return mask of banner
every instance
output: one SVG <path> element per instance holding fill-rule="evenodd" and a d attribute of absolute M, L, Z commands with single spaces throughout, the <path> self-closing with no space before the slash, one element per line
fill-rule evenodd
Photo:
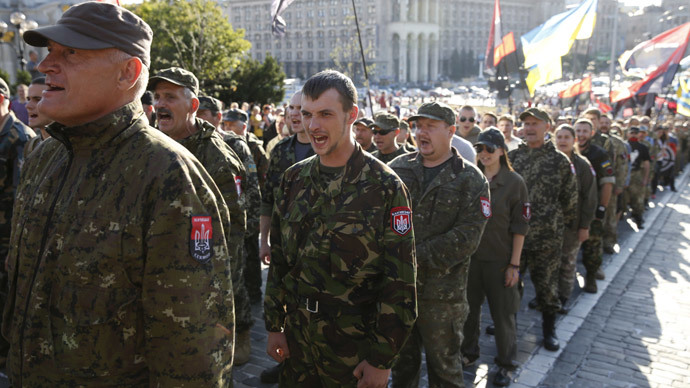
<path fill-rule="evenodd" d="M 285 36 L 287 24 L 281 16 L 282 12 L 295 0 L 273 0 L 271 7 L 272 31 L 274 35 L 279 36 Z"/>
<path fill-rule="evenodd" d="M 690 118 L 690 78 L 680 79 L 680 84 L 677 92 L 677 113 Z"/>
<path fill-rule="evenodd" d="M 582 79 L 581 81 L 574 84 L 562 91 L 558 94 L 561 101 L 561 106 L 570 106 L 577 101 L 582 103 L 582 97 L 589 99 L 592 89 L 592 82 L 591 75 Z"/>

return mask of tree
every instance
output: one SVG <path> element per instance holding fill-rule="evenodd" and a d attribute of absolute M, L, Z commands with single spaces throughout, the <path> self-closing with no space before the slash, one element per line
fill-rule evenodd
<path fill-rule="evenodd" d="M 349 77 L 356 82 L 364 80 L 364 74 L 362 64 L 362 57 L 358 38 L 355 31 L 352 38 L 347 37 L 343 39 L 338 38 L 335 47 L 329 55 L 333 63 L 333 69 L 341 72 Z M 367 72 L 370 76 L 374 74 L 375 67 L 374 63 L 369 62 L 366 67 Z M 370 45 L 364 49 L 365 58 L 368 58 L 374 49 Z M 349 25 L 354 25 L 354 16 L 348 16 L 345 22 Z M 363 33 L 366 31 L 365 25 L 360 22 L 360 28 Z"/>
<path fill-rule="evenodd" d="M 173 66 L 181 67 L 194 73 L 200 81 L 202 89 L 208 84 L 212 84 L 234 70 L 252 45 L 244 38 L 244 29 L 234 30 L 217 3 L 209 0 L 174 1 L 152 0 L 136 5 L 132 5 L 130 9 L 150 25 L 154 33 L 151 50 L 151 73 Z"/>
<path fill-rule="evenodd" d="M 233 101 L 240 102 L 273 103 L 278 103 L 283 100 L 285 93 L 284 82 L 285 74 L 280 65 L 269 53 L 263 63 L 249 57 L 242 60 L 237 68 L 231 76 L 220 80 L 214 85 L 207 88 L 207 93 L 225 102 L 229 102 Z"/>

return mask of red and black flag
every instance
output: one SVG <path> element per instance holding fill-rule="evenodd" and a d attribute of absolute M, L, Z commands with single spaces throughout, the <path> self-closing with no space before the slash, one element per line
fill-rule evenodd
<path fill-rule="evenodd" d="M 561 106 L 570 106 L 588 101 L 590 100 L 590 96 L 592 89 L 592 81 L 591 76 L 587 76 L 580 81 L 572 85 L 559 93 L 559 97 L 561 101 Z"/>
<path fill-rule="evenodd" d="M 516 51 L 516 47 L 513 32 L 509 33 L 503 37 L 501 25 L 501 16 L 499 0 L 495 0 L 494 9 L 493 21 L 490 29 L 489 38 L 485 55 L 485 66 L 489 73 L 495 72 L 495 69 L 504 58 L 510 54 Z"/>

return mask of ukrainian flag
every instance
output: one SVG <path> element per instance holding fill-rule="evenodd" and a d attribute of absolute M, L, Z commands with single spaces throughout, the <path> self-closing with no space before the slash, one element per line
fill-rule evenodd
<path fill-rule="evenodd" d="M 576 40 L 583 40 L 591 37 L 596 21 L 596 12 L 598 0 L 586 0 L 582 3 L 570 10 L 552 17 L 544 23 L 521 37 L 522 46 L 525 60 L 524 67 L 529 70 L 526 82 L 532 96 L 536 87 L 552 82 L 562 77 L 561 57 L 567 54 Z"/>
<path fill-rule="evenodd" d="M 677 113 L 690 118 L 690 78 L 681 78 L 679 87 L 677 93 Z"/>

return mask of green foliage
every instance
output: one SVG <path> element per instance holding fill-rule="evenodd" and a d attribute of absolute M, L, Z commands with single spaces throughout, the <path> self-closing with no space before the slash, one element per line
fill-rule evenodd
<path fill-rule="evenodd" d="M 3 69 L 0 69 L 0 78 L 2 78 L 9 86 L 10 84 L 10 77 L 8 72 Z"/>
<path fill-rule="evenodd" d="M 239 64 L 241 59 L 252 45 L 244 38 L 244 29 L 234 30 L 217 3 L 210 0 L 191 0 L 187 1 L 177 0 L 152 0 L 136 5 L 130 6 L 131 10 L 138 15 L 150 25 L 154 33 L 151 51 L 151 75 L 159 70 L 173 66 L 182 67 L 194 73 L 200 81 L 202 91 L 207 84 L 212 84 L 234 70 Z"/>
<path fill-rule="evenodd" d="M 17 81 L 14 86 L 16 87 L 17 85 L 21 84 L 28 85 L 31 83 L 32 79 L 30 72 L 23 70 L 18 70 L 17 73 Z"/>
<path fill-rule="evenodd" d="M 233 102 L 278 103 L 283 100 L 285 93 L 284 84 L 285 74 L 280 65 L 269 53 L 263 63 L 249 57 L 242 60 L 237 68 L 230 77 L 220 80 L 211 87 L 207 88 L 207 93 L 227 103 Z"/>
<path fill-rule="evenodd" d="M 365 78 L 362 63 L 361 51 L 358 38 L 356 32 L 351 38 L 337 39 L 335 48 L 331 51 L 329 55 L 333 63 L 332 69 L 339 71 L 351 78 L 357 84 L 363 84 Z M 375 65 L 370 59 L 367 64 L 367 72 L 370 77 L 374 75 Z M 370 53 L 374 51 L 374 47 L 368 46 L 364 48 L 365 58 L 369 58 Z M 354 26 L 354 16 L 348 16 L 345 21 Z M 366 30 L 366 25 L 360 21 L 360 28 L 363 35 Z"/>

